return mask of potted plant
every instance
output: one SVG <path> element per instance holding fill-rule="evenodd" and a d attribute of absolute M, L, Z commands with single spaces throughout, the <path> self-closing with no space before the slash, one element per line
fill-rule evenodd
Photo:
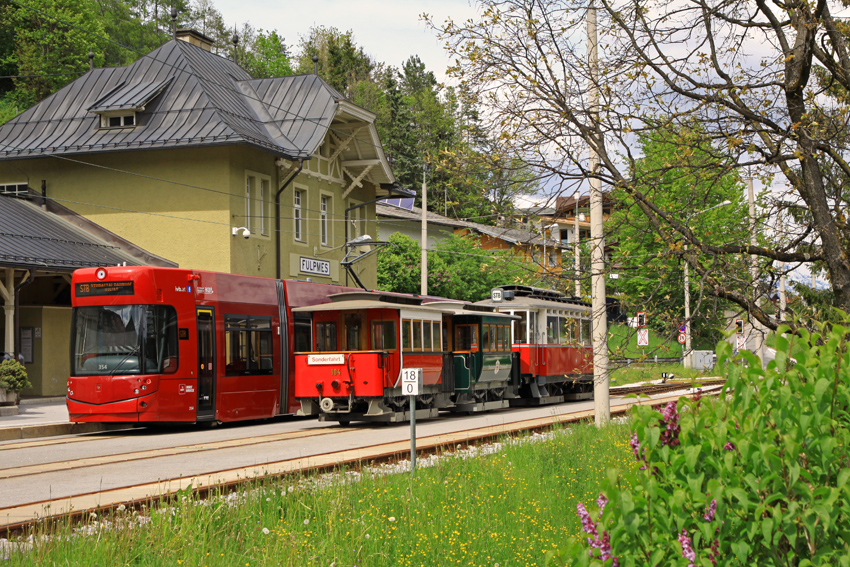
<path fill-rule="evenodd" d="M 28 381 L 28 376 L 24 366 L 15 360 L 5 360 L 0 363 L 0 405 L 14 405 L 20 392 L 24 389 L 33 385 Z"/>

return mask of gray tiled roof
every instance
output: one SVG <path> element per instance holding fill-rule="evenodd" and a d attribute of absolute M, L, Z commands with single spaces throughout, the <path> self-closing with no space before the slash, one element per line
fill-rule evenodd
<path fill-rule="evenodd" d="M 453 219 L 428 211 L 427 216 L 427 222 L 461 229 L 465 228 L 475 232 L 506 241 L 510 243 L 543 246 L 544 242 L 542 236 L 525 230 L 493 226 Z M 421 208 L 415 207 L 410 210 L 380 202 L 376 203 L 376 216 L 407 220 L 417 222 L 421 222 Z M 551 239 L 546 239 L 545 245 L 549 247 L 561 247 L 560 243 Z"/>
<path fill-rule="evenodd" d="M 101 152 L 246 143 L 262 148 L 274 154 L 294 159 L 307 158 L 317 149 L 335 116 L 337 103 L 345 98 L 316 75 L 255 80 L 235 63 L 180 40 L 172 40 L 126 67 L 94 69 L 0 127 L 0 158 L 8 159 Z M 145 111 L 137 114 L 137 127 L 107 129 L 99 127 L 101 118 L 94 112 L 133 108 L 145 105 Z"/>
<path fill-rule="evenodd" d="M 71 223 L 38 207 L 31 202 L 7 196 L 0 196 L 0 265 L 7 267 L 30 268 L 49 271 L 70 272 L 77 268 L 116 265 L 126 262 L 127 265 L 141 265 L 139 260 L 118 248 L 78 228 Z"/>

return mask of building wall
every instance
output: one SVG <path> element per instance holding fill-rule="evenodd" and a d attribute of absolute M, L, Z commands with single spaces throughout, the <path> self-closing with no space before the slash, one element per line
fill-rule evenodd
<path fill-rule="evenodd" d="M 33 362 L 25 365 L 32 387 L 21 392 L 25 396 L 64 396 L 68 377 L 70 373 L 70 345 L 71 307 L 62 307 L 22 306 L 20 310 L 20 324 L 22 328 L 31 328 L 35 331 L 32 342 L 33 354 Z"/>
<path fill-rule="evenodd" d="M 47 196 L 148 251 L 178 263 L 183 268 L 276 277 L 274 195 L 292 170 L 280 170 L 274 155 L 246 145 L 215 148 L 140 151 L 93 155 L 68 160 L 52 158 L 0 161 L 0 183 L 26 182 L 35 190 L 46 180 Z M 375 186 L 365 180 L 342 199 L 349 178 L 334 180 L 302 172 L 281 194 L 281 277 L 344 284 L 346 275 L 339 265 L 345 253 L 346 232 L 345 209 L 375 199 Z M 348 240 L 365 233 L 377 237 L 374 203 L 349 212 Z M 376 287 L 376 259 L 369 257 L 356 265 L 366 286 Z M 294 190 L 302 191 L 302 240 L 294 239 Z M 330 264 L 328 276 L 301 271 L 301 257 Z M 321 196 L 329 197 L 327 244 L 320 242 Z M 248 178 L 267 181 L 263 204 L 259 202 L 259 185 L 253 186 L 249 219 L 246 187 Z M 232 236 L 232 227 L 251 227 L 251 237 Z"/>
<path fill-rule="evenodd" d="M 52 199 L 151 252 L 176 262 L 182 267 L 230 272 L 229 227 L 229 201 L 228 148 L 197 148 L 193 149 L 139 151 L 74 157 L 72 161 L 54 158 L 43 158 L 28 160 L 12 160 L 0 162 L 0 180 L 24 179 L 37 191 L 46 180 L 47 196 Z M 77 162 L 87 162 L 95 165 L 85 165 Z"/>

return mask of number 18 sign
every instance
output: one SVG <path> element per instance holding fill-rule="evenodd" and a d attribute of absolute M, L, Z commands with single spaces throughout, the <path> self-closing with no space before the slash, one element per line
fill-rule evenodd
<path fill-rule="evenodd" d="M 403 395 L 415 396 L 419 395 L 422 385 L 422 368 L 404 368 L 401 372 L 402 377 L 401 382 Z"/>

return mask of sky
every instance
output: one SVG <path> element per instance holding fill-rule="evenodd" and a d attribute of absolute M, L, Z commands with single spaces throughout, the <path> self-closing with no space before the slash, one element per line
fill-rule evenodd
<path fill-rule="evenodd" d="M 445 80 L 445 71 L 450 62 L 434 32 L 427 28 L 420 16 L 425 11 L 437 22 L 442 23 L 445 19 L 464 20 L 475 16 L 476 10 L 469 0 L 428 0 L 424 1 L 398 0 L 393 1 L 379 0 L 314 0 L 306 2 L 268 2 L 256 0 L 213 0 L 214 7 L 221 12 L 225 22 L 230 26 L 248 21 L 252 26 L 269 31 L 274 29 L 285 38 L 285 43 L 293 48 L 298 44 L 300 36 L 306 35 L 310 28 L 316 26 L 335 27 L 342 31 L 353 31 L 355 42 L 377 61 L 398 67 L 411 55 L 418 55 L 440 81 Z"/>

